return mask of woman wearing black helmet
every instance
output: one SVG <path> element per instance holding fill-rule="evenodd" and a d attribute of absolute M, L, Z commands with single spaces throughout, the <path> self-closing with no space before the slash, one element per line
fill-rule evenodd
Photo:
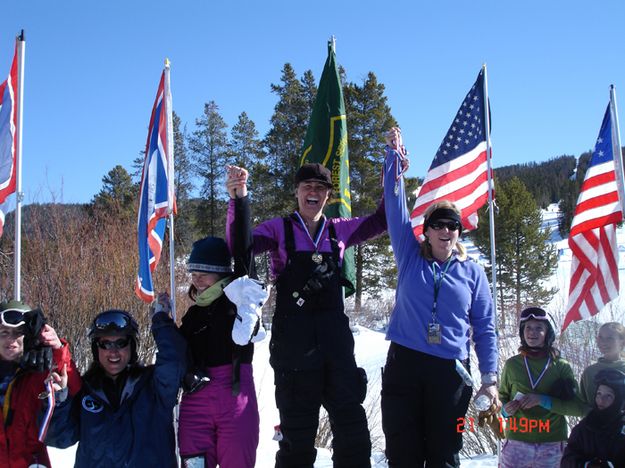
<path fill-rule="evenodd" d="M 95 317 L 88 332 L 93 354 L 93 362 L 83 377 L 83 390 L 74 397 L 65 399 L 60 393 L 46 441 L 48 445 L 65 448 L 78 442 L 75 467 L 109 467 L 113 466 L 142 467 L 152 466 L 177 467 L 173 421 L 173 409 L 177 401 L 178 390 L 184 371 L 186 344 L 170 317 L 167 308 L 169 301 L 166 294 L 161 294 L 152 317 L 152 331 L 158 350 L 155 365 L 143 366 L 137 362 L 138 325 L 128 312 L 121 310 L 108 310 Z M 55 378 L 59 387 L 64 388 L 65 376 L 57 374 Z"/>
<path fill-rule="evenodd" d="M 503 445 L 500 466 L 515 468 L 558 467 L 567 436 L 567 424 L 565 415 L 580 416 L 583 412 L 583 404 L 577 395 L 578 390 L 576 381 L 569 363 L 560 357 L 559 351 L 553 346 L 556 336 L 552 317 L 540 307 L 528 307 L 521 312 L 519 327 L 521 343 L 519 354 L 507 360 L 502 371 L 499 391 L 500 399 L 503 404 L 502 414 L 506 419 L 506 440 Z"/>
<path fill-rule="evenodd" d="M 594 376 L 594 383 L 596 390 L 592 410 L 572 431 L 560 465 L 565 468 L 590 467 L 621 467 L 625 465 L 625 373 L 615 369 L 602 369 Z"/>

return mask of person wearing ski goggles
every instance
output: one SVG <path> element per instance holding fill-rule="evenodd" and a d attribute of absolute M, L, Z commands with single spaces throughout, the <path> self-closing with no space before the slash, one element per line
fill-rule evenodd
<path fill-rule="evenodd" d="M 535 466 L 535 461 L 539 459 L 544 466 L 559 466 L 567 438 L 568 429 L 566 416 L 581 416 L 584 411 L 584 405 L 578 395 L 578 386 L 570 364 L 560 356 L 558 349 L 554 346 L 557 327 L 552 317 L 541 307 L 532 306 L 522 310 L 519 319 L 519 335 L 521 343 L 518 354 L 508 359 L 503 367 L 499 389 L 500 398 L 503 404 L 502 414 L 506 422 L 505 436 L 506 440 L 503 445 L 500 462 L 503 468 L 529 468 Z"/>
<path fill-rule="evenodd" d="M 144 366 L 138 361 L 139 326 L 131 314 L 123 310 L 113 309 L 102 312 L 93 319 L 87 335 L 90 342 L 93 360 L 83 379 L 85 384 L 82 391 L 74 397 L 61 398 L 54 412 L 46 441 L 48 445 L 60 448 L 66 448 L 78 442 L 75 467 L 146 466 L 177 467 L 173 421 L 173 409 L 177 401 L 179 387 L 186 368 L 185 363 L 186 345 L 169 314 L 169 297 L 164 294 L 159 296 L 152 310 L 152 332 L 158 349 L 155 364 Z M 64 376 L 56 372 L 53 377 L 63 387 Z"/>
<path fill-rule="evenodd" d="M 46 447 L 39 439 L 40 424 L 38 418 L 42 408 L 42 400 L 37 397 L 46 392 L 46 382 L 51 368 L 63 369 L 68 378 L 71 392 L 76 393 L 80 387 L 80 377 L 71 358 L 67 342 L 59 338 L 55 330 L 47 322 L 40 309 L 33 310 L 25 303 L 16 300 L 0 303 L 0 402 L 4 409 L 4 422 L 0 427 L 0 466 L 51 466 Z"/>

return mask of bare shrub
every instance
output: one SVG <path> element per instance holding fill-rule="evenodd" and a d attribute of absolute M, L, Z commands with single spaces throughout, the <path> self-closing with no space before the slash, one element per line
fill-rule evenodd
<path fill-rule="evenodd" d="M 115 217 L 106 212 L 94 211 L 82 205 L 45 204 L 28 206 L 23 215 L 22 258 L 22 299 L 31 305 L 41 307 L 51 324 L 61 337 L 66 337 L 72 346 L 73 356 L 80 370 L 84 371 L 91 360 L 91 352 L 86 332 L 94 316 L 103 310 L 115 308 L 129 311 L 137 320 L 140 326 L 140 345 L 138 350 L 140 361 L 153 362 L 155 348 L 150 332 L 148 307 L 134 293 L 134 284 L 137 273 L 138 261 L 135 218 L 131 216 Z M 0 263 L 3 275 L 3 293 L 5 298 L 12 297 L 13 283 L 13 236 L 2 236 Z M 167 290 L 169 284 L 167 243 L 163 252 L 155 280 L 156 290 Z M 187 304 L 182 290 L 176 292 L 178 305 Z"/>

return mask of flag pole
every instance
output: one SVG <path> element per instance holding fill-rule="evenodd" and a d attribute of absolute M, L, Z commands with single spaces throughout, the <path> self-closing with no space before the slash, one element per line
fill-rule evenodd
<path fill-rule="evenodd" d="M 491 267 L 493 305 L 495 314 L 497 314 L 497 272 L 496 263 L 495 240 L 495 225 L 493 199 L 493 184 L 491 158 L 490 125 L 490 112 L 488 96 L 487 75 L 487 71 L 486 64 L 483 64 L 482 68 L 484 76 L 483 84 L 484 88 L 484 107 L 485 111 L 487 164 L 488 192 L 489 220 L 490 234 L 491 260 Z"/>
<path fill-rule="evenodd" d="M 493 304 L 494 312 L 496 318 L 497 310 L 497 273 L 496 262 L 495 239 L 495 223 L 494 214 L 493 191 L 493 184 L 491 158 L 490 123 L 490 111 L 488 95 L 487 74 L 487 68 L 484 62 L 482 69 L 484 74 L 483 89 L 486 132 L 487 170 L 488 190 L 489 231 L 490 235 L 491 257 L 491 273 Z M 497 459 L 501 460 L 501 443 L 498 439 L 497 444 Z"/>
<path fill-rule="evenodd" d="M 616 97 L 616 93 L 614 85 L 610 85 L 610 105 L 612 125 L 612 148 L 614 157 L 615 167 L 618 179 L 617 182 L 617 186 L 622 215 L 625 219 L 625 184 L 621 146 Z"/>
<path fill-rule="evenodd" d="M 18 60 L 18 72 L 17 101 L 17 136 L 15 161 L 16 165 L 16 188 L 15 192 L 16 196 L 15 221 L 14 258 L 14 300 L 21 300 L 21 211 L 24 195 L 22 191 L 22 134 L 23 112 L 24 76 L 25 48 L 25 43 L 24 30 L 22 30 L 19 36 L 16 36 Z"/>
<path fill-rule="evenodd" d="M 167 129 L 167 156 L 168 172 L 168 213 L 169 235 L 170 282 L 172 318 L 176 322 L 176 298 L 175 275 L 174 233 L 174 205 L 175 201 L 174 188 L 174 160 L 173 127 L 172 100 L 170 85 L 170 62 L 166 57 L 165 62 L 165 91 L 166 107 Z"/>

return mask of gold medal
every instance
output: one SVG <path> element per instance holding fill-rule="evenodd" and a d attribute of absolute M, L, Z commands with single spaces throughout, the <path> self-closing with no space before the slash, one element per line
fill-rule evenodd
<path fill-rule="evenodd" d="M 314 263 L 319 264 L 322 262 L 323 258 L 321 254 L 317 252 L 314 252 L 311 257 Z"/>

